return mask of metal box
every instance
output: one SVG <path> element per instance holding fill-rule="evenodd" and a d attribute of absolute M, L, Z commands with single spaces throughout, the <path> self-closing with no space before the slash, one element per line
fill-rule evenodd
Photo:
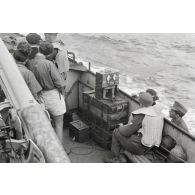
<path fill-rule="evenodd" d="M 107 69 L 103 71 L 96 72 L 96 86 L 103 88 L 108 87 L 114 85 L 119 85 L 119 72 L 115 70 L 111 69 Z"/>
<path fill-rule="evenodd" d="M 73 138 L 74 136 L 75 138 L 75 140 L 81 143 L 88 141 L 90 138 L 90 131 L 89 126 L 84 123 L 81 120 L 77 120 L 70 123 L 69 133 L 69 136 Z"/>
<path fill-rule="evenodd" d="M 118 90 L 119 80 L 119 72 L 112 69 L 106 69 L 106 70 L 98 72 L 96 72 L 96 76 L 95 91 L 95 96 L 99 99 L 114 99 L 116 95 Z"/>

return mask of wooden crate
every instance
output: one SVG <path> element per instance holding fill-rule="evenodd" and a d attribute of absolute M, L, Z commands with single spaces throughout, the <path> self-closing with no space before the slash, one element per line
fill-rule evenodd
<path fill-rule="evenodd" d="M 91 135 L 92 139 L 102 147 L 106 149 L 110 149 L 111 147 L 111 141 L 108 141 L 106 140 L 96 133 L 92 131 Z"/>
<path fill-rule="evenodd" d="M 126 124 L 128 122 L 129 112 L 129 102 L 119 97 L 116 97 L 116 101 L 106 100 L 99 99 L 95 97 L 95 92 L 93 91 L 83 92 L 83 105 L 82 116 L 83 118 L 91 128 L 91 133 L 92 139 L 102 146 L 104 148 L 109 149 L 111 145 L 112 133 L 114 129 L 118 127 L 120 123 Z"/>
<path fill-rule="evenodd" d="M 118 96 L 115 97 L 117 98 L 113 101 L 111 100 L 97 99 L 95 96 L 95 92 L 93 91 L 83 92 L 83 103 L 84 109 L 88 109 L 90 107 L 88 106 L 93 106 L 107 114 L 111 114 L 118 113 L 122 111 L 128 111 L 129 106 L 129 102 L 128 101 L 123 99 Z"/>
<path fill-rule="evenodd" d="M 95 126 L 95 124 L 91 129 L 91 134 L 95 133 L 96 134 L 102 138 L 106 141 L 111 141 L 112 139 L 112 132 L 114 131 L 107 131 L 103 128 L 98 127 L 100 126 Z"/>
<path fill-rule="evenodd" d="M 95 115 L 87 110 L 83 110 L 83 114 L 82 115 L 84 120 L 90 125 L 95 125 L 101 128 L 106 130 L 107 131 L 111 131 L 118 127 L 118 125 L 122 123 L 123 124 L 127 124 L 127 117 L 122 118 L 118 120 L 112 121 L 105 121 L 101 119 L 103 118 L 96 116 L 98 115 Z"/>

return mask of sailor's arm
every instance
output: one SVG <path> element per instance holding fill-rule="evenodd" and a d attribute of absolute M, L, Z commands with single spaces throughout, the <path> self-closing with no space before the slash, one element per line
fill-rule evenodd
<path fill-rule="evenodd" d="M 30 70 L 29 73 L 29 80 L 27 84 L 33 96 L 38 103 L 42 102 L 41 101 L 39 96 L 40 96 L 42 89 L 42 88 L 32 72 Z"/>
<path fill-rule="evenodd" d="M 139 130 L 142 126 L 142 120 L 144 119 L 145 115 L 141 114 L 137 114 L 139 115 L 134 115 L 133 119 L 132 120 L 131 124 L 128 124 L 121 127 L 119 127 L 119 132 L 124 136 L 128 137 L 130 136 Z"/>
<path fill-rule="evenodd" d="M 59 50 L 57 55 L 56 58 L 56 62 L 58 66 L 59 71 L 62 76 L 64 79 L 65 81 L 67 77 L 67 73 L 69 69 L 69 63 L 68 58 L 67 51 L 63 50 Z"/>
<path fill-rule="evenodd" d="M 54 85 L 59 91 L 63 96 L 65 93 L 65 82 L 61 75 L 60 74 L 55 66 L 51 61 L 50 63 L 50 71 L 51 77 L 53 81 Z"/>

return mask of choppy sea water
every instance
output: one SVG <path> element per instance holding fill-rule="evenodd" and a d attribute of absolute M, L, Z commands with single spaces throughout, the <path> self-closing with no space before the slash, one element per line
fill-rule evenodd
<path fill-rule="evenodd" d="M 169 108 L 175 100 L 177 100 L 184 104 L 188 108 L 188 112 L 184 118 L 190 130 L 194 135 L 195 131 L 195 92 L 194 94 L 195 86 L 195 34 L 125 34 L 60 34 L 59 37 L 63 40 L 66 45 L 68 50 L 75 52 L 78 58 L 82 60 L 91 62 L 94 71 L 107 67 L 118 69 L 120 73 L 120 87 L 128 93 L 131 94 L 135 94 L 145 90 L 148 88 L 154 88 L 158 93 L 160 98 L 160 102 L 164 104 L 164 111 L 167 116 Z"/>

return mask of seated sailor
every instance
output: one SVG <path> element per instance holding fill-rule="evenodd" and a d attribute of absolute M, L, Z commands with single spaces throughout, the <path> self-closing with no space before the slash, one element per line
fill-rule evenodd
<path fill-rule="evenodd" d="M 176 100 L 170 110 L 169 114 L 171 119 L 172 119 L 171 122 L 175 123 L 177 125 L 182 128 L 186 131 L 188 132 L 188 128 L 182 117 L 187 113 L 187 109 L 180 103 L 177 101 Z"/>
<path fill-rule="evenodd" d="M 154 146 L 160 147 L 159 146 L 161 142 L 163 126 L 164 122 L 164 116 L 161 112 L 162 108 L 159 104 L 152 106 L 153 100 L 152 96 L 149 93 L 143 92 L 139 94 L 139 100 L 141 108 L 133 112 L 132 111 L 131 121 L 129 124 L 125 125 L 114 130 L 112 137 L 112 142 L 111 151 L 114 157 L 114 158 L 106 160 L 106 162 L 125 162 L 125 159 L 123 155 L 121 155 L 122 151 L 127 150 L 127 151 L 137 155 L 142 155 L 149 149 Z"/>

